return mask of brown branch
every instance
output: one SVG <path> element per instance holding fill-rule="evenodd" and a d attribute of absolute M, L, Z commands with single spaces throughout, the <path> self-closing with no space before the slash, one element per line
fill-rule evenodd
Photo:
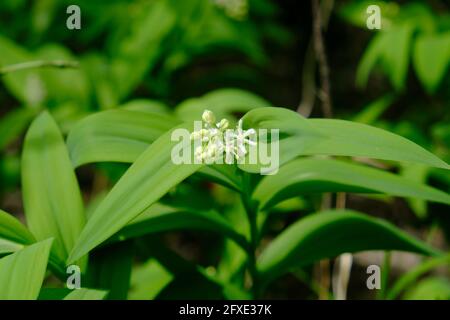
<path fill-rule="evenodd" d="M 313 26 L 313 33 L 314 47 L 319 68 L 319 72 L 321 85 L 321 89 L 319 93 L 319 97 L 322 102 L 322 107 L 323 115 L 328 118 L 333 116 L 332 108 L 332 104 L 330 90 L 329 69 L 322 32 L 322 11 L 320 7 L 319 0 L 312 0 Z"/>

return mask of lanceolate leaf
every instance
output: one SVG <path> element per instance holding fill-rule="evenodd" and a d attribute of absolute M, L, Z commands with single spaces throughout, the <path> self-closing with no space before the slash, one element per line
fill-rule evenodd
<path fill-rule="evenodd" d="M 172 149 L 176 146 L 182 148 L 192 146 L 191 141 L 171 141 L 172 130 L 156 140 L 133 164 L 122 177 L 93 213 L 78 239 L 69 259 L 69 263 L 81 257 L 110 237 L 143 212 L 172 188 L 203 166 L 198 164 L 185 164 L 179 165 L 174 163 L 171 158 Z M 178 129 L 184 128 L 192 132 L 193 124 L 179 126 Z M 191 149 L 190 159 L 193 160 Z"/>
<path fill-rule="evenodd" d="M 92 115 L 79 122 L 79 124 L 70 131 L 67 142 L 73 164 L 77 167 L 84 164 L 92 162 L 132 162 L 154 141 L 165 132 L 177 125 L 179 121 L 168 115 L 164 115 L 160 113 L 128 110 L 109 110 Z"/>
<path fill-rule="evenodd" d="M 365 166 L 332 159 L 310 159 L 296 159 L 283 166 L 276 175 L 266 176 L 255 189 L 253 198 L 259 202 L 262 209 L 266 209 L 273 206 L 282 201 L 301 194 L 320 192 L 353 192 L 366 193 L 371 192 L 388 194 L 397 196 L 410 197 L 450 204 L 450 196 L 444 192 L 394 174 Z"/>
<path fill-rule="evenodd" d="M 117 240 L 122 240 L 147 234 L 164 231 L 184 229 L 198 229 L 216 232 L 232 239 L 246 250 L 247 248 L 247 242 L 244 236 L 235 231 L 225 218 L 215 211 L 202 212 L 189 209 L 177 208 L 157 203 L 149 208 L 128 224 L 111 239 L 112 241 Z"/>
<path fill-rule="evenodd" d="M 239 112 L 244 113 L 256 108 L 269 107 L 270 103 L 252 93 L 238 89 L 229 88 L 227 89 L 220 89 L 209 93 L 201 97 L 188 99 L 177 106 L 175 112 L 178 117 L 184 121 L 193 121 L 201 119 L 202 114 L 205 109 L 213 111 L 217 117 L 219 119 L 232 117 L 234 112 Z"/>
<path fill-rule="evenodd" d="M 37 298 L 43 281 L 47 265 L 50 249 L 53 241 L 49 239 L 44 241 L 34 244 L 1 259 L 0 260 L 0 300 L 31 300 Z"/>
<path fill-rule="evenodd" d="M 72 291 L 65 297 L 64 296 L 64 300 L 103 300 L 107 293 L 107 291 L 97 290 L 92 289 L 80 288 L 81 289 L 76 289 Z"/>
<path fill-rule="evenodd" d="M 419 79 L 430 94 L 435 92 L 446 73 L 450 64 L 450 32 L 434 35 L 430 35 L 428 34 L 420 35 L 416 41 L 413 56 L 413 61 L 415 69 Z"/>
<path fill-rule="evenodd" d="M 1 210 L 0 211 L 0 254 L 4 253 L 13 252 L 22 249 L 24 245 L 31 244 L 35 242 L 33 235 L 29 232 L 25 226 L 21 224 L 18 220 L 11 215 Z"/>
<path fill-rule="evenodd" d="M 387 222 L 348 210 L 324 211 L 323 212 L 309 216 L 295 223 L 274 239 L 260 256 L 257 266 L 261 276 L 262 281 L 269 281 L 275 277 L 295 267 L 306 265 L 325 258 L 330 258 L 346 252 L 354 252 L 370 250 L 392 250 L 407 251 L 427 255 L 438 255 L 436 251 Z"/>
<path fill-rule="evenodd" d="M 99 250 L 95 250 L 90 256 L 84 283 L 85 286 L 95 288 L 99 288 L 108 291 L 107 300 L 127 300 L 130 281 L 130 277 L 133 263 L 134 252 L 133 243 L 125 241 L 107 246 Z"/>
<path fill-rule="evenodd" d="M 278 129 L 280 137 L 279 146 L 279 161 L 281 165 L 292 159 L 301 155 L 333 155 L 363 157 L 404 162 L 419 163 L 434 167 L 450 168 L 448 164 L 416 144 L 405 138 L 381 129 L 366 125 L 343 120 L 321 119 L 305 119 L 296 112 L 279 108 L 260 108 L 249 112 L 244 117 L 244 127 L 258 129 Z M 248 158 L 239 166 L 244 170 L 252 172 L 258 172 L 262 166 L 260 163 L 254 165 L 250 164 Z"/>
<path fill-rule="evenodd" d="M 4 116 L 0 121 L 0 151 L 20 135 L 25 129 L 35 114 L 35 112 L 33 109 L 25 108 L 19 108 L 10 112 Z"/>
<path fill-rule="evenodd" d="M 77 181 L 61 134 L 55 122 L 48 113 L 44 112 L 34 121 L 26 135 L 22 157 L 22 182 L 25 211 L 28 227 L 38 241 L 53 237 L 54 241 L 52 251 L 60 261 L 65 261 L 85 223 L 82 200 Z"/>
<path fill-rule="evenodd" d="M 79 122 L 77 126 L 70 131 L 67 142 L 72 162 L 75 167 L 94 162 L 115 162 L 132 163 L 161 135 L 177 125 L 179 121 L 169 115 L 147 111 L 139 111 L 131 110 L 111 110 L 98 113 L 88 117 Z M 239 191 L 239 178 L 236 174 L 237 166 L 219 165 L 212 165 L 201 169 L 198 173 L 213 181 L 218 183 Z M 200 115 L 196 120 L 202 119 Z"/>

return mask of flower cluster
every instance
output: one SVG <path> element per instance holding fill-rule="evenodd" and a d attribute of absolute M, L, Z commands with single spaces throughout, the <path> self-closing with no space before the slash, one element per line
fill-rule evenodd
<path fill-rule="evenodd" d="M 235 19 L 236 20 L 243 20 L 248 16 L 249 6 L 248 0 L 213 0 L 216 6 L 224 10 L 227 15 L 231 18 Z"/>
<path fill-rule="evenodd" d="M 239 160 L 243 158 L 248 153 L 247 146 L 255 146 L 256 142 L 252 139 L 256 133 L 255 129 L 243 130 L 242 125 L 242 118 L 238 123 L 236 129 L 228 129 L 229 123 L 227 119 L 223 119 L 217 122 L 214 113 L 208 110 L 204 110 L 202 117 L 202 128 L 191 133 L 191 139 L 199 143 L 195 150 L 195 158 L 201 162 L 212 163 L 222 159 L 225 154 L 225 163 L 229 164 L 234 162 L 234 159 Z"/>

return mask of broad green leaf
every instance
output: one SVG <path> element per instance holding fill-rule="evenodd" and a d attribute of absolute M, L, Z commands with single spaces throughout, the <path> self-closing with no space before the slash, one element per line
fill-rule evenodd
<path fill-rule="evenodd" d="M 29 246 L 4 258 L 0 259 L 0 300 L 32 300 L 37 298 L 43 281 L 47 265 L 50 250 L 52 243 L 52 238 Z"/>
<path fill-rule="evenodd" d="M 72 162 L 75 167 L 94 162 L 117 162 L 132 163 L 147 149 L 149 145 L 165 132 L 179 124 L 178 120 L 168 115 L 148 111 L 116 110 L 108 110 L 90 116 L 82 120 L 70 131 L 67 142 Z M 200 170 L 199 174 L 207 177 L 211 180 L 236 190 L 240 189 L 239 178 L 236 173 L 237 167 L 225 165 L 211 165 Z M 197 120 L 201 119 L 201 116 Z"/>
<path fill-rule="evenodd" d="M 65 288 L 41 288 L 37 300 L 63 300 L 65 296 L 67 296 L 71 291 L 71 289 Z"/>
<path fill-rule="evenodd" d="M 409 53 L 413 31 L 413 27 L 407 23 L 395 26 L 391 29 L 379 32 L 371 42 L 363 56 L 357 70 L 357 84 L 361 87 L 366 87 L 370 73 L 377 64 L 381 65 L 388 76 L 392 84 L 397 91 L 403 90 L 407 75 L 409 63 Z"/>
<path fill-rule="evenodd" d="M 154 141 L 165 132 L 180 123 L 170 116 L 156 113 L 126 110 L 109 110 L 103 112 L 97 113 L 86 118 L 79 122 L 70 132 L 67 141 L 67 143 L 72 161 L 75 167 L 88 163 L 95 162 L 132 162 L 137 159 L 146 148 Z"/>
<path fill-rule="evenodd" d="M 107 291 L 97 290 L 93 289 L 79 288 L 81 289 L 76 289 L 71 291 L 66 297 L 65 295 L 64 300 L 102 300 L 106 297 Z"/>
<path fill-rule="evenodd" d="M 308 216 L 290 226 L 271 242 L 258 259 L 257 265 L 262 280 L 267 282 L 293 268 L 303 266 L 322 259 L 335 257 L 343 253 L 371 250 L 392 250 L 407 251 L 427 255 L 437 255 L 438 252 L 392 225 L 380 219 L 374 218 L 349 210 L 331 210 Z"/>
<path fill-rule="evenodd" d="M 384 68 L 384 72 L 388 74 L 391 83 L 397 91 L 404 89 L 410 61 L 410 50 L 414 28 L 410 24 L 406 23 L 394 28 L 386 32 L 387 41 L 383 51 L 382 64 Z"/>
<path fill-rule="evenodd" d="M 25 108 L 17 108 L 3 116 L 0 120 L 0 150 L 2 150 L 10 143 L 20 135 L 27 126 L 35 114 L 34 110 Z"/>
<path fill-rule="evenodd" d="M 143 153 L 139 157 L 126 172 L 100 204 L 90 218 L 78 239 L 76 244 L 71 253 L 68 262 L 72 262 L 83 256 L 118 231 L 157 201 L 173 187 L 201 168 L 201 164 L 187 164 L 177 165 L 172 160 L 172 149 L 177 146 L 184 150 L 191 148 L 190 159 L 193 163 L 193 147 L 191 141 L 171 141 L 172 132 L 176 129 L 185 129 L 192 133 L 193 124 L 186 124 L 169 131 L 160 137 Z"/>
<path fill-rule="evenodd" d="M 446 74 L 450 63 L 450 32 L 440 34 L 423 34 L 418 36 L 415 45 L 413 55 L 413 61 L 415 69 L 419 79 L 430 94 L 433 94 L 437 89 L 443 78 Z"/>
<path fill-rule="evenodd" d="M 121 32 L 118 38 L 109 46 L 111 51 L 110 54 L 113 58 L 111 64 L 111 74 L 119 97 L 124 98 L 131 93 L 142 80 L 148 71 L 154 68 L 158 60 L 160 54 L 164 52 L 162 43 L 174 28 L 177 19 L 170 4 L 166 1 L 144 2 L 140 10 L 130 22 L 127 28 Z"/>
<path fill-rule="evenodd" d="M 26 245 L 36 242 L 33 236 L 24 225 L 23 225 L 15 218 L 11 215 L 5 212 L 0 209 L 0 254 L 12 252 L 22 249 Z"/>
<path fill-rule="evenodd" d="M 131 284 L 129 296 L 129 300 L 150 300 L 155 298 L 162 289 L 172 281 L 173 277 L 165 268 L 154 259 L 151 259 L 144 264 L 133 268 L 131 279 Z"/>
<path fill-rule="evenodd" d="M 244 128 L 265 129 L 278 129 L 280 138 L 279 143 L 279 164 L 281 165 L 292 159 L 302 155 L 330 155 L 360 157 L 364 157 L 402 162 L 419 163 L 429 166 L 448 169 L 450 166 L 436 156 L 409 140 L 400 136 L 381 129 L 366 125 L 343 120 L 323 119 L 306 119 L 293 111 L 281 108 L 260 108 L 249 112 L 244 117 Z M 247 156 L 243 164 L 239 164 L 241 169 L 251 172 L 259 172 L 261 168 L 268 168 L 260 163 L 250 164 Z M 276 163 L 277 154 L 270 158 Z M 264 141 L 258 141 L 259 147 L 263 145 Z M 268 146 L 269 151 L 272 146 Z"/>
<path fill-rule="evenodd" d="M 223 250 L 221 253 L 221 258 L 217 266 L 217 276 L 221 281 L 229 283 L 234 283 L 240 287 L 244 287 L 244 282 L 247 263 L 247 253 L 233 241 L 227 239 L 223 245 Z M 237 201 L 235 200 L 232 206 L 225 209 L 225 214 L 226 218 L 236 229 L 240 233 L 244 234 L 248 237 L 250 232 L 250 228 L 246 212 L 242 201 Z"/>
<path fill-rule="evenodd" d="M 431 277 L 420 281 L 416 286 L 405 294 L 404 299 L 407 300 L 450 300 L 450 282 L 448 278 L 442 277 Z"/>
<path fill-rule="evenodd" d="M 105 290 L 108 292 L 107 297 L 108 300 L 127 300 L 131 272 L 134 254 L 133 245 L 129 242 L 122 242 L 120 243 L 116 243 L 94 251 L 90 256 L 86 276 L 84 277 L 86 286 Z"/>
<path fill-rule="evenodd" d="M 359 63 L 356 74 L 356 85 L 361 88 L 365 88 L 368 82 L 370 74 L 379 61 L 384 49 L 387 45 L 387 41 L 386 32 L 376 34 L 367 47 Z"/>
<path fill-rule="evenodd" d="M 135 111 L 148 112 L 153 114 L 154 113 L 169 115 L 171 114 L 171 110 L 166 105 L 159 101 L 154 100 L 140 99 L 136 99 L 128 102 L 120 106 L 122 108 L 128 110 Z"/>
<path fill-rule="evenodd" d="M 218 119 L 233 117 L 233 112 L 239 112 L 244 113 L 256 108 L 269 107 L 270 103 L 252 93 L 243 90 L 230 88 L 216 90 L 198 98 L 193 98 L 186 100 L 176 107 L 175 114 L 184 121 L 193 121 L 201 119 L 202 114 L 205 109 L 213 111 Z"/>
<path fill-rule="evenodd" d="M 309 159 L 295 159 L 281 167 L 276 175 L 266 176 L 258 185 L 253 194 L 253 198 L 260 203 L 260 208 L 267 209 L 284 200 L 306 193 L 337 192 L 374 193 L 383 193 L 396 196 L 409 197 L 450 204 L 450 196 L 444 192 L 395 174 L 364 166 L 331 159 L 307 158 Z"/>
<path fill-rule="evenodd" d="M 222 216 L 214 210 L 206 212 L 184 208 L 178 208 L 156 203 L 134 219 L 121 230 L 113 236 L 112 241 L 122 240 L 140 236 L 147 234 L 165 231 L 185 229 L 194 229 L 210 231 L 226 236 L 233 240 L 245 249 L 247 249 L 247 242 L 244 236 L 234 230 L 233 226 Z"/>
<path fill-rule="evenodd" d="M 22 184 L 25 212 L 29 229 L 33 233 L 37 240 L 42 240 L 53 236 L 54 242 L 52 251 L 60 261 L 65 261 L 84 225 L 85 219 L 82 200 L 76 177 L 69 158 L 68 153 L 61 134 L 55 122 L 48 113 L 44 112 L 34 120 L 26 135 L 22 157 Z"/>

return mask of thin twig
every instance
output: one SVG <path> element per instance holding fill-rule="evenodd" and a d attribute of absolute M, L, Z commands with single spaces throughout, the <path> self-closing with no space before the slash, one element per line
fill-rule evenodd
<path fill-rule="evenodd" d="M 302 97 L 297 109 L 297 112 L 305 117 L 309 117 L 314 107 L 316 95 L 316 78 L 315 71 L 316 73 L 315 52 L 314 45 L 313 36 L 311 36 L 306 51 L 302 69 Z M 334 0 L 329 0 L 322 3 L 321 9 L 322 17 L 322 29 L 325 30 L 328 28 L 329 18 L 333 9 L 334 5 Z"/>
<path fill-rule="evenodd" d="M 330 91 L 329 70 L 325 46 L 322 34 L 322 12 L 321 12 L 319 0 L 312 0 L 313 24 L 313 32 L 314 46 L 318 64 L 319 66 L 319 70 L 321 86 L 321 89 L 319 93 L 319 97 L 322 101 L 322 110 L 325 117 L 331 118 L 333 114 L 332 109 L 332 104 Z"/>
<path fill-rule="evenodd" d="M 337 258 L 334 265 L 333 276 L 333 288 L 334 296 L 336 300 L 346 300 L 347 296 L 347 292 L 353 261 L 353 257 L 351 253 L 344 253 Z M 346 192 L 338 192 L 336 195 L 336 209 L 345 209 L 346 205 Z"/>
<path fill-rule="evenodd" d="M 60 69 L 69 68 L 78 68 L 80 64 L 76 61 L 64 61 L 60 60 L 48 61 L 44 61 L 38 60 L 40 61 L 33 61 L 16 64 L 10 65 L 0 68 L 0 76 L 2 76 L 14 72 L 28 69 L 39 68 L 62 68 Z"/>

